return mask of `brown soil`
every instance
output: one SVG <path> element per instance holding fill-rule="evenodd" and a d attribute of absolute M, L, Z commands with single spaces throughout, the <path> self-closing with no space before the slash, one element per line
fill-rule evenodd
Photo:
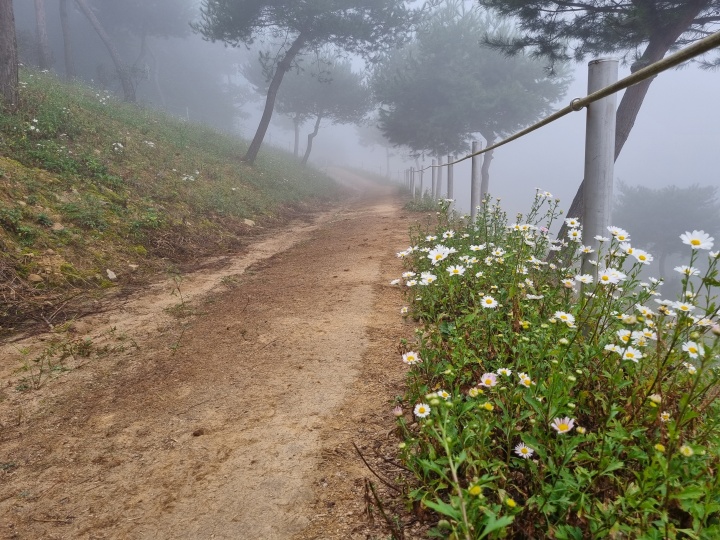
<path fill-rule="evenodd" d="M 371 480 L 381 497 L 390 492 L 360 460 L 354 442 L 376 472 L 394 483 L 402 470 L 389 462 L 394 446 L 392 400 L 402 393 L 404 373 L 397 351 L 400 338 L 412 338 L 413 328 L 398 315 L 404 296 L 388 282 L 402 272 L 395 252 L 407 245 L 407 232 L 412 220 L 390 188 L 383 188 L 337 169 L 330 173 L 359 189 L 358 196 L 344 207 L 318 215 L 310 226 L 306 222 L 266 236 L 221 269 L 213 268 L 154 285 L 122 302 L 114 310 L 76 321 L 62 338 L 64 343 L 91 344 L 94 355 L 66 359 L 62 372 L 21 371 L 17 369 L 59 339 L 51 334 L 0 346 L 0 376 L 7 386 L 0 388 L 0 538 L 98 539 L 103 538 L 353 539 L 389 538 L 387 523 L 372 506 Z M 405 538 L 414 538 L 420 524 L 405 529 Z M 34 389 L 30 375 L 41 376 Z"/>

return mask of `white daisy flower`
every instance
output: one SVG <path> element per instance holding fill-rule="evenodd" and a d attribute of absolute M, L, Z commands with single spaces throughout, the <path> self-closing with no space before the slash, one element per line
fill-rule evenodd
<path fill-rule="evenodd" d="M 634 249 L 632 254 L 635 259 L 639 262 L 646 265 L 651 263 L 655 259 L 652 255 L 643 250 L 638 249 Z"/>
<path fill-rule="evenodd" d="M 575 320 L 573 315 L 563 311 L 556 311 L 553 316 L 553 319 L 556 319 L 566 323 L 570 327 L 574 326 Z"/>
<path fill-rule="evenodd" d="M 413 351 L 409 351 L 402 355 L 402 361 L 409 365 L 414 365 L 422 362 L 422 360 L 419 355 L 419 354 Z"/>
<path fill-rule="evenodd" d="M 679 237 L 685 244 L 689 245 L 694 249 L 705 249 L 707 250 L 712 249 L 714 238 L 709 236 L 708 234 L 703 231 L 694 230 L 691 232 L 686 232 Z"/>
<path fill-rule="evenodd" d="M 414 408 L 414 413 L 417 417 L 421 418 L 425 418 L 430 415 L 431 410 L 430 406 L 424 403 L 418 403 Z"/>
<path fill-rule="evenodd" d="M 567 417 L 562 418 L 555 418 L 551 424 L 551 427 L 556 430 L 558 434 L 568 433 L 573 428 L 574 424 L 574 419 Z"/>
<path fill-rule="evenodd" d="M 516 446 L 514 450 L 517 455 L 525 459 L 529 458 L 533 455 L 534 451 L 533 449 L 527 446 L 523 443 L 521 443 Z"/>
<path fill-rule="evenodd" d="M 699 275 L 700 271 L 697 269 L 693 267 L 685 265 L 683 265 L 674 268 L 675 271 L 688 276 L 694 276 Z"/>
<path fill-rule="evenodd" d="M 622 353 L 622 360 L 630 360 L 636 363 L 644 357 L 641 351 L 633 347 L 629 347 Z"/>
<path fill-rule="evenodd" d="M 627 241 L 631 238 L 628 232 L 621 228 L 612 226 L 608 226 L 607 229 L 618 241 L 623 242 Z"/>
<path fill-rule="evenodd" d="M 694 359 L 703 354 L 704 352 L 703 346 L 693 341 L 688 341 L 683 344 L 682 349 L 683 351 L 687 352 L 690 357 Z"/>
<path fill-rule="evenodd" d="M 565 221 L 566 225 L 571 228 L 575 228 L 580 227 L 580 221 L 576 218 L 566 218 Z"/>
<path fill-rule="evenodd" d="M 481 299 L 481 303 L 482 307 L 486 308 L 493 309 L 497 307 L 498 303 L 492 296 L 486 295 Z"/>

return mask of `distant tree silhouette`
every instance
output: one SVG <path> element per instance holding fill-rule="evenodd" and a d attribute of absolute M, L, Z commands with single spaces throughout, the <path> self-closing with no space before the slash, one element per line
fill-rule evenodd
<path fill-rule="evenodd" d="M 510 60 L 499 52 L 479 46 L 478 39 L 487 32 L 508 36 L 512 31 L 501 20 L 482 15 L 476 11 L 465 11 L 461 2 L 447 2 L 422 24 L 411 44 L 388 55 L 376 68 L 372 82 L 376 99 L 380 104 L 380 128 L 391 144 L 408 146 L 417 153 L 427 152 L 438 157 L 467 151 L 476 133 L 480 133 L 490 146 L 498 137 L 512 132 L 530 123 L 551 110 L 551 105 L 563 95 L 568 85 L 567 77 L 548 77 L 539 61 L 520 55 Z M 485 154 L 482 170 L 483 184 L 488 185 L 492 151 Z"/>
<path fill-rule="evenodd" d="M 620 182 L 613 210 L 613 224 L 625 228 L 630 233 L 632 245 L 648 250 L 658 261 L 661 278 L 666 276 L 666 261 L 669 256 L 676 253 L 682 253 L 688 248 L 678 239 L 685 231 L 702 230 L 714 236 L 720 244 L 720 223 L 717 218 L 720 214 L 720 203 L 717 198 L 718 187 L 694 185 L 687 187 L 672 186 L 655 189 L 645 186 L 631 186 Z"/>
<path fill-rule="evenodd" d="M 192 26 L 206 38 L 213 41 L 222 41 L 231 46 L 253 43 L 256 39 L 269 36 L 285 39 L 285 44 L 274 58 L 274 72 L 269 84 L 264 111 L 255 135 L 243 159 L 251 164 L 255 161 L 271 119 L 276 98 L 284 76 L 292 67 L 297 56 L 304 51 L 313 50 L 326 45 L 332 45 L 342 50 L 368 57 L 402 40 L 415 21 L 416 15 L 403 0 L 202 0 L 201 20 Z"/>

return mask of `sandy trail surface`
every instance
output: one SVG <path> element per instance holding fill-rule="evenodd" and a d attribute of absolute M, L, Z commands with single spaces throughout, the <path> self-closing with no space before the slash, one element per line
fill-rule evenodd
<path fill-rule="evenodd" d="M 341 169 L 329 173 L 358 191 L 346 205 L 262 238 L 223 266 L 155 284 L 127 299 L 115 309 L 78 321 L 67 329 L 63 339 L 87 340 L 104 355 L 66 359 L 63 370 L 48 372 L 35 389 L 28 387 L 28 372 L 17 369 L 56 339 L 48 335 L 0 346 L 0 372 L 4 385 L 0 390 L 0 538 L 98 539 L 103 538 L 358 539 L 387 537 L 382 522 L 370 520 L 364 498 L 369 471 L 359 459 L 352 443 L 370 455 L 392 442 L 391 400 L 402 392 L 403 368 L 396 351 L 400 337 L 411 337 L 413 328 L 398 315 L 404 299 L 400 290 L 388 284 L 403 271 L 395 253 L 407 245 L 407 232 L 413 218 L 401 210 L 401 202 L 390 188 L 379 186 Z"/>

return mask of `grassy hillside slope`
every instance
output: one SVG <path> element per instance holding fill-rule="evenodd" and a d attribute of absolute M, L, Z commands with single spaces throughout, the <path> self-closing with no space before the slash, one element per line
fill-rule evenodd
<path fill-rule="evenodd" d="M 118 102 L 110 96 L 81 85 L 66 85 L 47 73 L 24 72 L 20 110 L 12 114 L 0 112 L 0 336 L 29 321 L 47 321 L 71 314 L 74 303 L 67 300 L 124 283 L 139 283 L 157 271 L 171 269 L 198 258 L 239 248 L 255 229 L 246 223 L 247 218 L 265 224 L 342 194 L 329 178 L 314 169 L 300 167 L 291 155 L 278 151 L 263 151 L 253 168 L 241 163 L 245 142 L 155 112 Z"/>

